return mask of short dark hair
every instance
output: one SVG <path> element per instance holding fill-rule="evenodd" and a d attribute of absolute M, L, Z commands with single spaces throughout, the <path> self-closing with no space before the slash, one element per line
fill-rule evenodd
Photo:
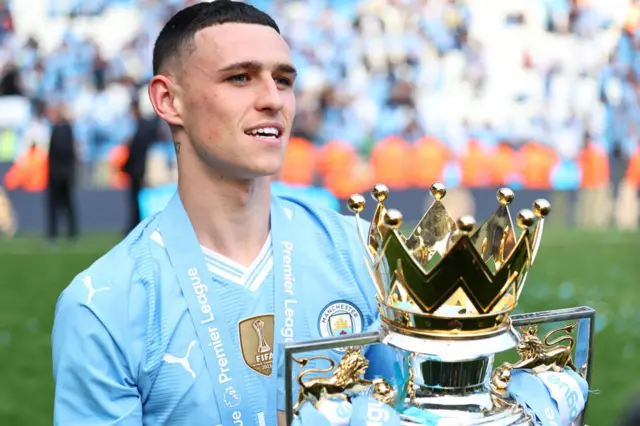
<path fill-rule="evenodd" d="M 280 29 L 274 20 L 267 14 L 251 5 L 236 1 L 226 0 L 216 0 L 209 2 L 198 3 L 178 11 L 166 24 L 160 33 L 155 43 L 153 53 L 153 72 L 155 76 L 160 72 L 167 61 L 181 54 L 182 51 L 192 49 L 192 45 L 196 33 L 205 28 L 226 23 L 241 23 L 262 25 L 270 27 L 280 33 Z"/>

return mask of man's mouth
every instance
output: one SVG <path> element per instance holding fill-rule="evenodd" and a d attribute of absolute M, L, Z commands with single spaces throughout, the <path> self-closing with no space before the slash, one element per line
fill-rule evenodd
<path fill-rule="evenodd" d="M 272 127 L 261 127 L 263 128 L 258 128 L 246 131 L 244 132 L 248 135 L 261 139 L 274 141 L 280 137 L 282 133 L 278 128 Z"/>

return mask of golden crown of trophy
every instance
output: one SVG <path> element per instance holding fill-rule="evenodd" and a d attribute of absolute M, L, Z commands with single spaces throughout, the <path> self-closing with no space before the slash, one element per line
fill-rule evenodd
<path fill-rule="evenodd" d="M 289 425 L 303 401 L 318 402 L 319 397 L 330 397 L 332 393 L 352 394 L 354 389 L 368 388 L 369 395 L 396 408 L 404 425 L 421 424 L 415 413 L 436 412 L 446 424 L 467 425 L 535 425 L 534 420 L 507 391 L 512 368 L 529 368 L 535 371 L 560 371 L 567 367 L 579 371 L 589 381 L 595 311 L 586 307 L 513 315 L 513 311 L 521 295 L 528 271 L 535 260 L 540 245 L 545 218 L 550 211 L 549 202 L 541 199 L 535 201 L 530 209 L 520 210 L 516 216 L 517 233 L 509 209 L 515 194 L 509 189 L 500 189 L 497 194 L 498 209 L 478 228 L 473 217 L 452 218 L 442 201 L 446 194 L 444 186 L 437 183 L 430 188 L 435 200 L 408 237 L 401 233 L 402 213 L 384 206 L 390 191 L 383 185 L 376 185 L 371 193 L 377 205 L 366 237 L 358 227 L 360 237 L 368 252 L 367 264 L 375 286 L 382 325 L 379 332 L 286 345 L 285 350 L 287 416 Z M 292 404 L 293 357 L 297 353 L 337 347 L 350 347 L 330 378 L 313 378 L 313 385 L 322 391 L 309 392 L 303 380 L 295 408 Z M 371 382 L 360 378 L 366 370 L 367 362 L 355 347 L 372 343 L 384 344 L 396 349 L 401 373 L 392 378 L 381 378 Z M 513 364 L 505 363 L 493 369 L 495 355 L 515 348 L 520 359 Z M 551 331 L 542 340 L 536 333 L 539 324 L 571 320 L 575 322 Z M 349 200 L 349 208 L 358 218 L 366 205 L 363 195 L 353 195 Z M 560 336 L 549 343 L 551 335 Z M 577 339 L 570 334 L 575 330 L 578 335 Z M 582 424 L 582 414 L 575 424 Z"/>

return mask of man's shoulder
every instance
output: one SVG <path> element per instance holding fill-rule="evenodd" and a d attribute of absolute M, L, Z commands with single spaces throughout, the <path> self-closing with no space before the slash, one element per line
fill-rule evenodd
<path fill-rule="evenodd" d="M 59 302 L 63 299 L 74 304 L 80 303 L 91 308 L 94 297 L 98 292 L 109 292 L 102 298 L 111 299 L 114 303 L 118 300 L 123 301 L 130 295 L 132 285 L 139 280 L 141 258 L 151 260 L 152 256 L 149 243 L 153 238 L 153 234 L 157 225 L 156 216 L 144 220 L 124 238 L 105 253 L 98 258 L 90 265 L 76 274 L 60 295 Z"/>
<path fill-rule="evenodd" d="M 289 208 L 289 214 L 293 216 L 297 216 L 303 225 L 311 225 L 328 232 L 342 234 L 346 237 L 352 236 L 357 237 L 357 232 L 356 223 L 365 233 L 369 226 L 369 222 L 361 218 L 357 220 L 354 214 L 345 214 L 323 203 L 316 203 L 301 197 L 279 196 L 277 198 L 285 210 Z"/>
<path fill-rule="evenodd" d="M 367 250 L 360 236 L 366 237 L 369 229 L 369 221 L 358 219 L 353 215 L 346 215 L 333 209 L 300 200 L 287 200 L 281 203 L 282 208 L 292 210 L 294 226 L 300 243 L 309 253 L 309 259 L 315 259 L 317 265 L 324 264 L 320 260 L 325 260 L 334 266 L 333 270 L 339 270 L 338 265 L 344 266 L 355 275 L 358 282 L 368 282 L 369 276 L 364 260 L 367 256 Z"/>

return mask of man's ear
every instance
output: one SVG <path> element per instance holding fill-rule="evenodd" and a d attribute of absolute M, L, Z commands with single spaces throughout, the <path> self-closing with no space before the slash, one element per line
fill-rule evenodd
<path fill-rule="evenodd" d="M 168 76 L 162 75 L 155 75 L 149 83 L 148 90 L 149 97 L 154 109 L 159 117 L 172 125 L 178 126 L 182 126 L 181 107 L 179 98 L 176 94 L 177 88 Z"/>

